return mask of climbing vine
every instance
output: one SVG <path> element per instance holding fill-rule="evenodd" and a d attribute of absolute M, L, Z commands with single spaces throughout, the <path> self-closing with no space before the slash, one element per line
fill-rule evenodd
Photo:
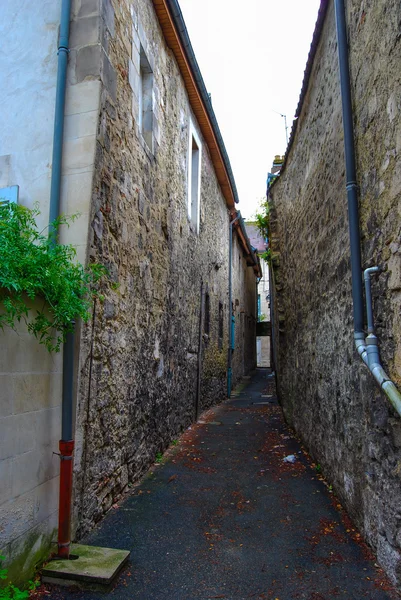
<path fill-rule="evenodd" d="M 259 210 L 256 214 L 256 224 L 260 233 L 266 242 L 266 246 L 268 244 L 269 234 L 269 228 L 270 224 L 269 219 L 269 205 L 267 200 L 262 200 L 259 207 Z M 266 250 L 261 254 L 261 258 L 270 263 L 271 252 L 269 247 L 266 247 Z"/>
<path fill-rule="evenodd" d="M 53 223 L 48 236 L 47 232 L 39 232 L 36 223 L 36 218 L 40 213 L 37 206 L 32 210 L 13 203 L 0 202 L 0 330 L 7 326 L 15 330 L 18 322 L 25 321 L 30 333 L 51 352 L 58 352 L 68 332 L 73 328 L 72 321 L 79 317 L 85 321 L 89 319 L 89 310 L 92 298 L 97 294 L 94 285 L 106 274 L 106 270 L 102 265 L 92 264 L 86 269 L 76 261 L 76 251 L 73 246 L 56 244 L 55 233 L 60 225 L 69 225 L 77 216 L 62 216 Z M 38 300 L 33 310 L 32 305 L 34 300 Z"/>

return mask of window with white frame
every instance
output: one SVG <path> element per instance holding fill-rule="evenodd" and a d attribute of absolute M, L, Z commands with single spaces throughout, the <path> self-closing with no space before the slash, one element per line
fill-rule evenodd
<path fill-rule="evenodd" d="M 140 51 L 140 78 L 139 101 L 139 126 L 143 137 L 149 149 L 153 152 L 153 73 L 143 48 L 141 44 Z"/>
<path fill-rule="evenodd" d="M 188 189 L 187 193 L 188 201 L 188 214 L 189 218 L 195 227 L 197 233 L 199 233 L 200 215 L 200 190 L 201 168 L 201 141 L 192 121 L 190 121 L 189 134 L 188 172 Z"/>

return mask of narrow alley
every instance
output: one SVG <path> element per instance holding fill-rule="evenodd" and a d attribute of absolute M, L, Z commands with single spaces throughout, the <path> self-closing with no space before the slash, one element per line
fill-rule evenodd
<path fill-rule="evenodd" d="M 285 424 L 275 394 L 273 375 L 267 369 L 259 369 L 235 390 L 231 399 L 209 410 L 175 442 L 137 487 L 121 502 L 113 507 L 99 526 L 93 530 L 83 543 L 131 550 L 130 562 L 120 575 L 111 591 L 102 597 L 118 600 L 145 599 L 191 600 L 197 598 L 286 600 L 297 599 L 319 600 L 335 598 L 383 600 L 397 597 L 329 487 Z M 98 600 L 100 593 L 41 586 L 36 597 L 58 600 Z"/>

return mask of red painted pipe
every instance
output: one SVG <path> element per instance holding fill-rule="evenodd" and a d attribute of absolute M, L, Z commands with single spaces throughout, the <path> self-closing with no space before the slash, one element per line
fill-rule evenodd
<path fill-rule="evenodd" d="M 74 440 L 67 441 L 59 440 L 60 458 L 60 483 L 59 506 L 58 544 L 58 558 L 69 559 L 70 551 L 71 523 L 72 486 L 73 472 L 73 460 Z"/>

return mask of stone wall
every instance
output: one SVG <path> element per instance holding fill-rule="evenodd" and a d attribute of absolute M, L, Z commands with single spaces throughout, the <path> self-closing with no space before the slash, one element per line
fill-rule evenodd
<path fill-rule="evenodd" d="M 354 351 L 347 210 L 340 91 L 333 1 L 330 3 L 293 142 L 285 167 L 271 191 L 271 240 L 274 270 L 274 321 L 280 396 L 287 419 L 300 435 L 369 542 L 377 552 L 378 560 L 396 583 L 401 584 L 401 533 L 400 524 L 401 422 Z M 399 26 L 401 14 L 399 2 L 393 0 L 383 3 L 347 1 L 350 44 L 350 63 L 353 95 L 358 177 L 360 188 L 361 240 L 363 268 L 378 264 L 384 271 L 373 281 L 373 299 L 382 359 L 386 370 L 397 384 L 401 384 L 401 341 L 400 310 L 401 271 L 400 258 L 401 126 L 401 81 L 399 75 L 401 52 Z"/>
<path fill-rule="evenodd" d="M 232 255 L 233 277 L 232 294 L 235 322 L 234 349 L 232 356 L 232 382 L 233 388 L 243 375 L 256 368 L 256 337 L 257 305 L 256 282 L 255 273 L 251 265 L 247 265 L 236 231 L 233 232 L 233 251 Z"/>
<path fill-rule="evenodd" d="M 81 536 L 104 514 L 129 483 L 138 479 L 175 437 L 195 419 L 196 413 L 225 398 L 228 336 L 228 211 L 209 154 L 191 110 L 186 90 L 174 57 L 166 45 L 150 0 L 105 2 L 103 20 L 109 24 L 103 31 L 100 54 L 110 73 L 115 73 L 115 85 L 112 89 L 103 82 L 96 148 L 95 174 L 90 222 L 90 259 L 107 265 L 111 276 L 93 310 L 93 321 L 82 330 L 79 397 L 77 411 L 75 501 L 77 536 Z M 201 142 L 200 231 L 188 217 L 187 198 L 190 119 Z M 142 99 L 152 116 L 152 131 L 144 131 L 141 110 L 141 65 L 145 65 L 143 55 L 147 57 L 145 68 L 152 71 L 153 89 L 150 106 L 148 97 Z M 243 261 L 235 268 L 242 271 L 241 282 L 250 288 L 245 303 L 239 288 L 236 293 L 242 307 L 255 306 L 255 277 Z M 247 358 L 239 368 L 236 378 L 251 366 L 252 360 Z M 242 343 L 249 343 L 252 330 L 248 328 Z"/>

